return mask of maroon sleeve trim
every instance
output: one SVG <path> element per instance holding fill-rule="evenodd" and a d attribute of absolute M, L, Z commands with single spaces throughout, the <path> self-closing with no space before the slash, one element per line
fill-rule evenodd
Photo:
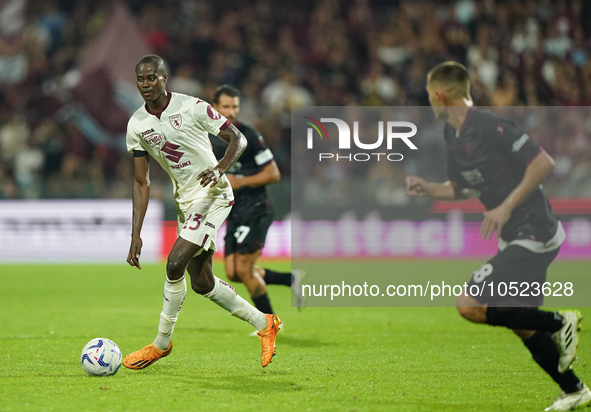
<path fill-rule="evenodd" d="M 226 122 L 221 126 L 220 127 L 220 131 L 224 131 L 225 130 L 229 127 L 231 123 L 230 120 L 226 120 Z"/>
<path fill-rule="evenodd" d="M 235 204 L 235 200 L 233 200 L 229 202 L 229 206 L 233 206 Z"/>
<path fill-rule="evenodd" d="M 537 155 L 543 151 L 543 148 L 541 147 L 540 146 L 527 162 L 526 165 L 528 166 L 534 159 Z"/>

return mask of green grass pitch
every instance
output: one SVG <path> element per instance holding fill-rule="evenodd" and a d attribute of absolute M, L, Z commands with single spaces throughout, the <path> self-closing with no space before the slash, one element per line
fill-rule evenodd
<path fill-rule="evenodd" d="M 122 265 L 2 265 L 0 271 L 0 411 L 391 411 L 540 411 L 549 405 L 560 390 L 532 360 L 524 345 L 506 329 L 471 324 L 461 319 L 453 308 L 308 308 L 301 312 L 291 307 L 289 289 L 278 286 L 269 287 L 272 303 L 286 326 L 277 339 L 277 355 L 264 372 L 260 366 L 260 347 L 257 339 L 248 336 L 252 328 L 205 299 L 189 291 L 173 336 L 174 349 L 170 356 L 141 371 L 131 371 L 122 367 L 114 377 L 87 377 L 79 365 L 80 351 L 86 342 L 95 337 L 109 337 L 127 354 L 151 342 L 156 333 L 164 279 L 164 265 L 145 265 L 141 271 Z M 591 382 L 591 331 L 582 329 L 581 348 L 575 370 L 584 381 Z M 416 262 L 417 268 L 432 265 L 433 270 L 453 272 L 461 261 Z M 555 262 L 552 271 L 560 271 L 564 265 L 580 265 L 581 272 L 588 271 L 588 262 Z M 268 262 L 268 267 L 287 271 L 289 263 Z M 224 279 L 221 265 L 216 264 L 216 274 Z M 235 285 L 239 293 L 246 297 L 243 285 Z M 582 308 L 583 314 L 591 318 L 591 308 Z"/>

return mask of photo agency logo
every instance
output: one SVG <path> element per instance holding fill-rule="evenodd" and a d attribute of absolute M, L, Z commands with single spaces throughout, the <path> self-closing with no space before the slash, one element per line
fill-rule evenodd
<path fill-rule="evenodd" d="M 401 153 L 391 152 L 393 147 L 394 139 L 399 139 L 405 143 L 411 150 L 419 150 L 409 139 L 417 134 L 417 127 L 414 123 L 403 121 L 378 121 L 378 135 L 377 140 L 373 143 L 364 143 L 360 141 L 359 134 L 359 121 L 353 121 L 353 142 L 356 148 L 364 150 L 364 152 L 348 153 L 344 153 L 341 151 L 351 150 L 351 129 L 348 124 L 344 120 L 337 118 L 320 118 L 320 121 L 308 116 L 302 116 L 305 118 L 304 123 L 310 126 L 307 130 L 307 149 L 314 149 L 314 130 L 320 136 L 320 140 L 329 140 L 327 131 L 322 123 L 331 123 L 337 126 L 338 132 L 338 148 L 340 152 L 327 152 L 319 153 L 319 161 L 331 159 L 363 162 L 368 161 L 373 158 L 378 161 L 385 159 L 389 161 L 401 161 L 404 157 Z M 386 141 L 386 152 L 381 149 L 385 139 Z"/>

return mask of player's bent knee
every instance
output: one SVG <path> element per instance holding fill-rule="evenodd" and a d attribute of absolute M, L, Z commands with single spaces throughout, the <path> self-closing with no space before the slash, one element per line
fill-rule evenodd
<path fill-rule="evenodd" d="M 243 283 L 253 278 L 253 274 L 250 270 L 241 268 L 239 268 L 235 271 L 234 276 L 238 282 L 243 282 Z"/>
<path fill-rule="evenodd" d="M 168 279 L 173 280 L 177 280 L 181 278 L 184 274 L 186 266 L 181 260 L 169 257 L 166 268 L 167 275 Z"/>
<path fill-rule="evenodd" d="M 241 282 L 241 280 L 238 276 L 235 271 L 226 271 L 226 275 L 229 280 L 235 282 Z"/>
<path fill-rule="evenodd" d="M 472 322 L 477 323 L 486 323 L 486 309 L 483 307 L 457 307 L 459 314 L 464 318 Z"/>
<path fill-rule="evenodd" d="M 472 322 L 479 323 L 486 323 L 486 309 L 477 301 L 473 298 L 468 296 L 460 296 L 456 301 L 456 308 L 459 314 L 464 318 Z"/>
<path fill-rule="evenodd" d="M 472 310 L 473 308 L 470 307 L 456 306 L 456 308 L 459 314 L 464 318 L 470 321 L 473 315 Z"/>

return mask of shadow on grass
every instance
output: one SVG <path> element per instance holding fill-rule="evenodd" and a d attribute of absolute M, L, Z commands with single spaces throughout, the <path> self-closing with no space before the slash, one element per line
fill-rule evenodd
<path fill-rule="evenodd" d="M 277 345 L 283 345 L 295 347 L 308 348 L 315 348 L 320 347 L 333 346 L 337 344 L 333 342 L 322 341 L 316 338 L 311 337 L 311 338 L 302 337 L 294 335 L 284 335 L 280 332 L 277 338 Z"/>
<path fill-rule="evenodd" d="M 222 375 L 213 375 L 199 376 L 195 379 L 185 381 L 185 383 L 194 385 L 203 390 L 218 391 L 231 394 L 237 392 L 248 394 L 273 393 L 281 392 L 286 393 L 304 390 L 306 385 L 298 381 L 297 374 L 283 370 L 270 372 L 252 374 L 234 373 L 225 373 Z"/>

